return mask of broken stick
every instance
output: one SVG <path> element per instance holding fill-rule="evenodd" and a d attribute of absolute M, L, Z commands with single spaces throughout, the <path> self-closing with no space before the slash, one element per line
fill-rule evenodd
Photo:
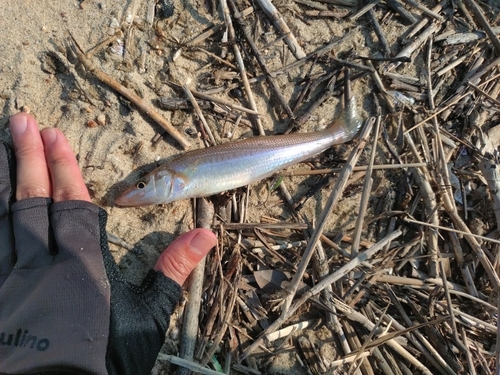
<path fill-rule="evenodd" d="M 125 87 L 113 78 L 96 67 L 90 59 L 86 57 L 84 53 L 78 48 L 78 44 L 72 35 L 70 34 L 71 37 L 78 50 L 76 51 L 79 62 L 91 73 L 99 79 L 99 80 L 125 97 L 133 103 L 144 113 L 152 119 L 170 134 L 185 150 L 190 148 L 190 142 L 176 129 L 165 119 L 160 114 L 155 111 L 153 107 L 147 104 L 133 91 Z"/>

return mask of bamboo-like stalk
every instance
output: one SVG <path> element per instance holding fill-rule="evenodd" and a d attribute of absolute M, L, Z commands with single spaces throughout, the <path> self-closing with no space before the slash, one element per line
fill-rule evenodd
<path fill-rule="evenodd" d="M 359 254 L 359 248 L 364 220 L 369 200 L 373 182 L 372 174 L 379 137 L 379 133 L 381 121 L 380 112 L 377 116 L 373 141 L 369 163 L 367 170 L 363 187 L 363 191 L 360 202 L 359 213 L 356 222 L 353 242 L 351 248 L 351 259 Z"/>
<path fill-rule="evenodd" d="M 250 105 L 251 109 L 258 113 L 257 107 L 247 76 L 245 67 L 243 59 L 236 40 L 236 36 L 227 4 L 227 0 L 221 0 L 221 2 L 224 18 L 229 36 L 229 40 L 233 46 L 233 52 L 239 68 L 240 72 L 240 77 L 242 81 L 248 101 Z M 265 133 L 260 116 L 255 114 L 255 119 L 256 125 L 260 135 L 265 135 Z"/>
<path fill-rule="evenodd" d="M 267 15 L 273 22 L 275 26 L 280 32 L 281 34 L 285 36 L 284 40 L 287 45 L 292 53 L 297 59 L 301 59 L 307 56 L 298 43 L 295 37 L 287 25 L 284 19 L 277 9 L 274 6 L 270 0 L 255 0 L 258 4 L 264 11 Z"/>
<path fill-rule="evenodd" d="M 343 277 L 363 262 L 368 260 L 376 253 L 389 243 L 402 234 L 401 230 L 398 229 L 388 235 L 352 260 L 336 271 L 322 280 L 317 284 L 306 292 L 288 309 L 274 322 L 250 345 L 244 350 L 240 358 L 243 360 L 251 354 L 255 349 L 261 345 L 262 341 L 266 335 L 276 330 L 297 311 L 297 309 L 312 297 L 318 294 L 329 285 Z"/>
<path fill-rule="evenodd" d="M 205 269 L 206 257 L 195 267 L 189 278 L 188 300 L 184 315 L 183 329 L 179 355 L 183 359 L 189 361 L 193 361 L 198 332 L 199 323 L 198 318 L 201 305 L 204 279 L 205 277 Z M 197 227 L 210 229 L 214 215 L 214 209 L 213 205 L 203 198 L 196 199 L 197 207 L 197 215 L 196 219 Z M 187 367 L 183 367 L 176 373 L 179 375 L 187 375 L 191 372 Z"/>
<path fill-rule="evenodd" d="M 322 212 L 317 225 L 308 243 L 308 245 L 298 266 L 298 269 L 287 289 L 288 294 L 284 306 L 283 311 L 286 311 L 290 306 L 296 293 L 299 284 L 310 260 L 315 247 L 323 231 L 327 218 L 330 214 L 333 207 L 338 200 L 347 182 L 353 167 L 356 163 L 360 154 L 366 143 L 366 139 L 371 130 L 375 119 L 371 118 L 366 123 L 360 135 L 361 140 L 352 152 L 350 157 L 344 168 L 345 168 L 339 177 Z"/>

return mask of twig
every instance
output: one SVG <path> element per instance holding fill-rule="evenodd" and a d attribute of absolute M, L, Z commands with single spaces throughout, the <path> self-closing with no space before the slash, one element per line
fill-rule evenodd
<path fill-rule="evenodd" d="M 479 295 L 477 290 L 474 284 L 474 281 L 470 269 L 470 265 L 466 264 L 461 244 L 456 233 L 452 232 L 449 232 L 450 237 L 451 241 L 451 246 L 455 254 L 455 258 L 458 265 L 462 274 L 466 287 L 469 293 L 473 297 L 478 297 Z"/>
<path fill-rule="evenodd" d="M 375 158 L 379 137 L 379 133 L 381 120 L 380 107 L 378 107 L 378 111 L 373 140 L 368 168 L 367 169 L 363 187 L 362 195 L 360 200 L 358 217 L 357 218 L 354 231 L 354 238 L 351 247 L 351 258 L 353 258 L 359 254 L 359 247 L 364 220 L 369 200 L 373 182 L 372 174 L 373 170 L 373 165 Z"/>
<path fill-rule="evenodd" d="M 423 17 L 422 19 L 415 24 L 414 24 L 412 28 L 405 33 L 406 35 L 403 41 L 401 41 L 405 44 L 409 42 L 407 41 L 412 38 L 425 26 L 430 22 L 432 22 L 432 20 L 427 17 Z M 437 4 L 433 9 L 432 7 L 432 11 L 437 13 L 438 12 L 442 11 L 444 7 L 448 5 L 449 0 L 443 0 Z"/>
<path fill-rule="evenodd" d="M 151 118 L 164 129 L 185 149 L 191 148 L 189 141 L 168 122 L 149 105 L 144 102 L 139 96 L 102 71 L 97 68 L 81 51 L 77 51 L 77 55 L 78 59 L 87 70 L 95 76 L 102 82 L 122 95 L 131 101 L 143 112 Z M 71 32 L 70 35 L 75 44 L 77 43 Z"/>
<path fill-rule="evenodd" d="M 204 100 L 212 101 L 212 102 L 227 106 L 232 109 L 251 114 L 255 115 L 259 115 L 259 112 L 230 102 L 226 100 L 210 95 L 191 89 L 190 90 L 194 96 Z M 182 86 L 172 82 L 169 82 L 169 84 L 177 88 L 182 89 Z"/>
<path fill-rule="evenodd" d="M 360 27 L 355 27 L 338 39 L 333 40 L 325 46 L 320 48 L 301 59 L 285 66 L 278 70 L 271 72 L 271 76 L 275 77 L 282 74 L 285 74 L 290 71 L 298 68 L 304 65 L 311 60 L 314 60 L 329 53 L 333 48 L 346 41 L 353 36 L 356 32 L 360 30 Z M 253 79 L 257 79 L 260 77 L 256 77 Z"/>
<path fill-rule="evenodd" d="M 362 352 L 355 354 L 351 355 L 347 355 L 341 359 L 330 362 L 330 366 L 333 368 L 347 364 L 359 359 L 361 359 L 367 357 L 371 354 L 369 351 L 365 351 L 367 352 Z"/>
<path fill-rule="evenodd" d="M 329 285 L 343 277 L 362 263 L 369 259 L 390 242 L 402 234 L 401 230 L 398 229 L 390 234 L 356 257 L 335 272 L 325 278 L 305 293 L 284 313 L 272 324 L 248 347 L 244 350 L 240 358 L 241 361 L 246 358 L 254 350 L 259 346 L 266 335 L 276 330 L 297 311 L 297 309 L 312 297 L 316 295 Z"/>
<path fill-rule="evenodd" d="M 270 343 L 278 339 L 286 337 L 293 333 L 297 332 L 297 331 L 305 329 L 309 327 L 313 327 L 317 326 L 320 320 L 316 319 L 311 319 L 309 320 L 300 322 L 286 327 L 282 329 L 269 334 L 265 338 L 266 342 Z"/>
<path fill-rule="evenodd" d="M 500 244 L 500 240 L 498 240 L 483 236 L 472 233 L 468 230 L 461 230 L 442 226 L 416 220 L 412 219 L 408 217 L 404 217 L 403 220 L 407 222 L 421 225 L 433 228 L 457 233 L 457 234 L 461 234 L 465 236 L 471 237 L 494 243 Z"/>
<path fill-rule="evenodd" d="M 419 47 L 433 34 L 438 31 L 441 26 L 441 23 L 435 21 L 424 30 L 421 34 L 396 55 L 396 57 L 410 57 L 415 50 Z M 384 74 L 393 70 L 402 63 L 396 62 L 392 62 L 382 69 Z"/>
<path fill-rule="evenodd" d="M 212 144 L 212 145 L 216 145 L 217 143 L 207 122 L 196 100 L 187 85 L 182 85 L 183 89 L 192 105 L 205 130 L 205 131 L 208 135 Z"/>
<path fill-rule="evenodd" d="M 378 4 L 380 3 L 380 0 L 373 0 L 367 4 L 356 13 L 350 17 L 348 18 L 352 21 L 355 21 L 360 17 L 371 10 Z"/>
<path fill-rule="evenodd" d="M 380 91 L 386 104 L 388 109 L 392 113 L 396 112 L 396 109 L 392 99 L 391 98 L 389 94 L 385 88 L 383 83 L 377 71 L 375 70 L 371 61 L 367 61 L 368 65 L 373 68 L 372 76 L 377 87 Z"/>
<path fill-rule="evenodd" d="M 356 164 L 358 158 L 366 143 L 367 138 L 375 121 L 371 117 L 366 123 L 360 135 L 360 141 L 354 149 L 351 154 L 348 161 L 344 167 L 345 168 L 337 180 L 327 201 L 319 219 L 318 224 L 313 233 L 307 247 L 299 264 L 298 269 L 289 285 L 287 289 L 288 294 L 282 311 L 286 311 L 290 307 L 300 282 L 302 279 L 315 247 L 323 231 L 327 219 L 336 203 L 340 197 L 352 171 L 352 167 Z"/>
<path fill-rule="evenodd" d="M 203 284 L 205 276 L 205 266 L 206 258 L 204 258 L 196 267 L 192 272 L 189 278 L 189 296 L 184 315 L 183 330 L 181 343 L 179 351 L 180 357 L 189 361 L 193 361 L 196 342 L 198 334 L 198 318 L 201 304 L 203 288 Z M 196 200 L 197 208 L 197 220 L 196 218 L 197 227 L 209 229 L 211 226 L 214 214 L 214 209 L 213 204 L 209 203 L 205 198 L 200 198 Z M 185 368 L 178 370 L 178 375 L 186 375 L 191 372 Z"/>
<path fill-rule="evenodd" d="M 339 339 L 343 345 L 345 338 L 342 325 L 340 324 L 335 312 L 334 306 L 331 300 L 331 296 L 333 295 L 333 289 L 331 285 L 328 285 L 321 293 L 323 301 L 329 310 L 326 315 L 328 325 L 339 337 Z M 312 258 L 315 271 L 318 278 L 321 279 L 329 275 L 330 271 L 328 262 L 328 258 L 322 245 L 321 241 L 319 241 L 316 246 L 316 250 L 314 253 Z M 306 233 L 309 239 L 315 225 L 314 226 L 314 220 L 312 225 Z M 348 354 L 352 351 L 348 348 L 347 352 L 344 348 L 344 354 Z"/>
<path fill-rule="evenodd" d="M 306 10 L 305 12 L 304 10 L 304 15 L 312 17 L 330 17 L 335 18 L 339 20 L 348 15 L 350 11 L 344 10 L 338 10 L 334 11 L 324 10 Z"/>
<path fill-rule="evenodd" d="M 409 12 L 396 0 L 386 0 L 386 4 L 395 11 L 404 19 L 409 23 L 412 24 L 416 23 L 417 21 L 413 15 Z"/>
<path fill-rule="evenodd" d="M 357 5 L 357 1 L 355 0 L 315 0 L 319 2 L 332 4 L 337 5 L 350 7 L 354 7 Z"/>
<path fill-rule="evenodd" d="M 500 75 L 500 74 L 496 74 L 492 77 L 479 84 L 481 77 L 490 71 L 496 68 L 500 63 L 500 57 L 498 57 L 493 60 L 485 64 L 484 66 L 475 68 L 470 71 L 466 75 L 463 80 L 461 84 L 456 91 L 456 94 L 448 100 L 448 108 L 452 105 L 456 104 L 460 100 L 465 97 L 471 94 L 470 92 L 460 95 L 468 86 L 467 82 L 471 82 L 479 87 L 480 87 L 493 80 L 497 79 Z M 451 112 L 449 109 L 447 112 L 443 113 L 442 117 L 445 121 Z"/>
<path fill-rule="evenodd" d="M 335 84 L 337 71 L 329 74 L 331 81 L 327 85 L 328 87 L 320 92 L 310 103 L 302 114 L 289 124 L 288 128 L 286 129 L 285 134 L 291 133 L 291 132 L 305 123 L 309 119 L 312 114 L 320 105 L 333 96 L 333 88 Z"/>
<path fill-rule="evenodd" d="M 233 52 L 239 67 L 240 73 L 240 77 L 242 81 L 249 104 L 251 109 L 257 112 L 257 108 L 255 100 L 247 77 L 244 63 L 238 45 L 236 41 L 236 36 L 230 15 L 229 10 L 227 3 L 227 0 L 221 0 L 220 2 L 223 10 L 224 18 L 228 32 L 229 36 L 229 40 L 233 46 Z M 259 115 L 255 115 L 255 119 L 256 125 L 260 135 L 266 135 Z"/>
<path fill-rule="evenodd" d="M 411 6 L 436 19 L 441 22 L 444 21 L 443 17 L 437 13 L 433 11 L 418 3 L 417 1 L 413 0 L 402 0 L 406 3 Z"/>
<path fill-rule="evenodd" d="M 481 10 L 475 1 L 476 0 L 462 0 L 473 14 L 480 26 L 484 29 L 498 53 L 500 53 L 500 41 L 495 33 L 492 29 L 489 23 Z"/>
<path fill-rule="evenodd" d="M 455 33 L 444 38 L 443 41 L 443 45 L 452 45 L 469 43 L 474 42 L 487 37 L 487 34 L 483 31 L 475 31 L 468 33 Z M 500 27 L 493 27 L 492 29 L 495 34 L 500 34 Z"/>
<path fill-rule="evenodd" d="M 470 375 L 476 375 L 475 366 L 474 360 L 472 358 L 472 354 L 470 350 L 466 350 L 465 353 L 467 359 L 468 367 L 469 372 L 470 370 Z M 467 336 L 465 329 L 463 325 L 459 325 L 460 332 L 462 337 L 462 339 L 467 349 L 469 346 Z"/>
<path fill-rule="evenodd" d="M 278 173 L 282 176 L 300 176 L 311 175 L 324 174 L 337 173 L 342 171 L 343 167 L 337 168 L 318 169 L 306 170 L 295 170 L 282 172 Z M 428 165 L 427 163 L 423 162 L 416 163 L 394 164 L 389 164 L 373 165 L 372 170 L 381 170 L 400 169 L 424 167 Z M 352 167 L 352 172 L 362 171 L 366 171 L 369 166 L 365 165 L 361 166 L 360 165 Z"/>
<path fill-rule="evenodd" d="M 295 3 L 302 4 L 321 11 L 325 11 L 328 10 L 328 7 L 324 5 L 319 4 L 313 1 L 305 0 L 294 0 Z"/>
<path fill-rule="evenodd" d="M 470 82 L 468 82 L 466 83 L 477 91 L 482 95 L 484 96 L 493 103 L 499 106 L 500 106 L 500 101 L 493 97 L 483 90 L 478 87 L 472 83 Z"/>
<path fill-rule="evenodd" d="M 108 243 L 109 242 L 115 244 L 124 248 L 130 251 L 132 251 L 134 250 L 134 246 L 125 241 L 121 238 L 113 234 L 108 231 L 107 234 Z"/>
<path fill-rule="evenodd" d="M 241 14 L 233 1 L 229 0 L 229 4 L 233 10 L 234 16 L 237 22 L 240 26 L 243 31 L 245 38 L 251 49 L 261 69 L 265 76 L 270 88 L 274 93 L 278 101 L 289 117 L 289 118 L 294 120 L 295 116 L 282 94 L 281 91 L 273 78 L 270 72 L 255 43 L 254 43 L 249 29 L 243 20 Z"/>
<path fill-rule="evenodd" d="M 411 332 L 414 336 L 410 335 L 406 335 L 412 343 L 436 368 L 441 370 L 440 372 L 446 371 L 449 375 L 454 375 L 454 373 L 442 357 L 423 334 L 418 329 Z M 401 331 L 406 327 L 410 328 L 415 326 L 409 317 L 399 300 L 394 293 L 391 288 L 386 288 L 393 305 L 397 308 L 403 321 L 405 326 L 400 325 L 395 319 L 386 314 L 386 318 L 390 318 L 390 321 L 395 328 Z"/>
<path fill-rule="evenodd" d="M 184 44 L 188 46 L 194 46 L 204 41 L 211 36 L 223 29 L 224 25 L 224 24 L 220 23 L 222 24 L 217 24 L 213 25 L 206 31 L 193 38 Z"/>
<path fill-rule="evenodd" d="M 460 100 L 470 95 L 470 91 L 460 95 L 458 94 L 449 101 L 448 104 L 432 114 L 409 129 L 404 131 L 405 134 L 428 122 L 430 120 L 447 110 L 454 105 Z M 500 64 L 500 58 L 497 58 L 480 72 L 477 73 L 474 77 L 483 75 L 489 70 L 496 66 L 498 64 Z M 500 77 L 500 73 L 499 73 L 479 84 L 478 87 L 483 86 L 492 81 Z"/>
<path fill-rule="evenodd" d="M 169 362 L 175 365 L 183 367 L 183 372 L 189 373 L 192 371 L 205 375 L 221 375 L 220 372 L 209 369 L 194 362 L 172 355 L 160 353 L 157 358 L 159 360 L 164 360 Z"/>
<path fill-rule="evenodd" d="M 375 324 L 369 320 L 363 315 L 359 313 L 339 300 L 335 299 L 337 309 L 341 312 L 345 314 L 347 318 L 356 321 L 360 323 L 366 328 L 371 331 L 375 326 Z M 432 375 L 432 372 L 405 349 L 394 339 L 390 339 L 385 343 L 388 345 L 400 355 L 411 363 L 424 374 L 428 375 Z"/>
<path fill-rule="evenodd" d="M 306 55 L 298 43 L 295 37 L 288 27 L 283 17 L 274 6 L 270 0 L 256 0 L 259 6 L 263 9 L 266 14 L 273 22 L 275 26 L 280 32 L 283 35 L 285 35 L 284 41 L 288 46 L 293 55 L 298 59 L 306 58 Z"/>

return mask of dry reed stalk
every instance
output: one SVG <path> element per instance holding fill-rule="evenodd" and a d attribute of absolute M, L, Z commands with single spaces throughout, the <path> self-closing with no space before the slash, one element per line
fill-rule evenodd
<path fill-rule="evenodd" d="M 431 35 L 438 31 L 441 26 L 439 22 L 435 21 L 428 27 L 416 38 L 404 48 L 395 56 L 399 58 L 402 57 L 410 57 L 427 39 L 431 37 Z M 392 62 L 384 67 L 382 71 L 385 74 L 393 70 L 398 67 L 402 63 L 398 62 Z"/>
<path fill-rule="evenodd" d="M 188 299 L 184 315 L 183 329 L 179 355 L 183 359 L 189 361 L 193 361 L 198 332 L 199 325 L 198 318 L 202 300 L 202 294 L 205 275 L 205 265 L 206 257 L 195 267 L 189 278 Z M 201 228 L 210 229 L 211 227 L 214 215 L 214 209 L 213 205 L 203 198 L 196 199 L 196 221 L 197 227 Z M 185 367 L 181 367 L 176 374 L 180 375 L 187 375 L 191 372 Z"/>
<path fill-rule="evenodd" d="M 194 362 L 177 356 L 166 354 L 160 353 L 158 356 L 158 360 L 162 360 L 167 361 L 175 365 L 180 366 L 183 370 L 183 372 L 190 373 L 193 371 L 200 374 L 207 375 L 219 375 L 222 373 L 207 368 Z"/>
<path fill-rule="evenodd" d="M 345 314 L 347 319 L 353 320 L 360 323 L 367 329 L 371 331 L 375 327 L 375 323 L 374 323 L 369 320 L 362 314 L 349 307 L 339 300 L 335 298 L 335 303 L 338 310 L 344 314 Z M 428 375 L 432 375 L 432 372 L 423 364 L 398 343 L 395 339 L 391 338 L 385 343 L 388 345 L 400 355 L 407 360 L 420 371 L 424 374 Z"/>
<path fill-rule="evenodd" d="M 287 114 L 289 118 L 293 120 L 295 116 L 283 95 L 275 80 L 273 79 L 265 61 L 253 40 L 252 36 L 248 27 L 244 22 L 242 15 L 239 11 L 233 0 L 229 0 L 229 3 L 233 10 L 234 16 L 236 20 L 243 32 L 247 42 L 251 49 L 261 69 L 264 74 L 267 81 L 276 98 L 284 110 Z"/>
<path fill-rule="evenodd" d="M 76 51 L 79 62 L 91 73 L 102 82 L 134 103 L 141 111 L 152 119 L 163 128 L 185 149 L 190 148 L 190 143 L 185 137 L 150 106 L 143 101 L 136 93 L 120 84 L 119 82 L 96 67 L 91 60 L 87 58 L 81 49 Z M 79 45 L 71 34 L 70 35 L 75 45 Z"/>
<path fill-rule="evenodd" d="M 242 56 L 237 43 L 236 36 L 227 4 L 227 0 L 221 0 L 221 4 L 225 22 L 228 34 L 229 40 L 233 47 L 233 52 L 239 68 L 240 72 L 240 78 L 242 81 L 247 98 L 251 109 L 258 113 L 257 106 L 248 80 L 244 63 Z M 260 116 L 255 114 L 255 122 L 260 135 L 265 135 L 265 133 Z"/>
<path fill-rule="evenodd" d="M 191 104 L 192 105 L 197 116 L 201 122 L 203 126 L 205 131 L 209 138 L 212 144 L 212 145 L 216 145 L 217 143 L 212 132 L 210 127 L 207 122 L 196 100 L 190 90 L 186 83 L 182 87 Z"/>
<path fill-rule="evenodd" d="M 497 50 L 498 53 L 500 53 L 500 41 L 490 25 L 484 14 L 480 8 L 477 4 L 475 0 L 462 0 L 470 11 L 471 11 L 479 24 L 482 28 L 487 34 L 491 41 L 493 45 Z"/>
<path fill-rule="evenodd" d="M 284 36 L 284 40 L 287 45 L 292 53 L 297 59 L 303 59 L 306 55 L 297 41 L 295 37 L 287 25 L 283 17 L 279 12 L 274 6 L 270 0 L 256 0 L 259 6 L 263 9 L 267 16 L 271 19 L 275 26 L 280 32 Z"/>
<path fill-rule="evenodd" d="M 225 106 L 234 110 L 236 110 L 253 115 L 259 115 L 258 111 L 241 106 L 233 103 L 224 99 L 219 98 L 205 93 L 190 89 L 191 93 L 196 97 L 205 100 L 209 101 Z M 179 85 L 172 82 L 169 82 L 170 85 L 176 88 L 182 89 L 182 85 Z"/>
<path fill-rule="evenodd" d="M 375 125 L 375 129 L 368 168 L 367 169 L 360 202 L 358 215 L 355 226 L 353 242 L 351 246 L 351 259 L 358 255 L 361 237 L 364 221 L 372 187 L 373 181 L 372 174 L 379 137 L 380 125 L 381 123 L 380 106 L 377 111 L 378 113 Z"/>
<path fill-rule="evenodd" d="M 276 330 L 295 313 L 300 306 L 301 306 L 312 297 L 318 294 L 329 285 L 343 277 L 352 270 L 363 262 L 369 260 L 372 256 L 386 245 L 402 234 L 401 230 L 396 230 L 374 245 L 350 261 L 342 267 L 322 280 L 317 284 L 306 292 L 296 301 L 274 322 L 250 345 L 244 350 L 240 358 L 242 360 L 248 357 L 256 348 L 260 346 L 265 336 L 266 335 Z"/>
<path fill-rule="evenodd" d="M 297 290 L 300 281 L 311 258 L 312 254 L 321 235 L 327 218 L 330 214 L 333 207 L 341 195 L 350 175 L 352 167 L 355 165 L 361 152 L 366 144 L 367 138 L 371 131 L 375 119 L 373 118 L 366 122 L 360 135 L 360 141 L 351 154 L 348 161 L 345 166 L 343 171 L 339 176 L 319 219 L 318 220 L 318 224 L 313 233 L 307 247 L 299 264 L 298 269 L 287 290 L 288 293 L 284 307 L 284 312 L 290 307 Z"/>

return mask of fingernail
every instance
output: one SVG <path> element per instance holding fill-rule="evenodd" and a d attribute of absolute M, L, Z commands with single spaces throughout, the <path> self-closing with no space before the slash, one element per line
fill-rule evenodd
<path fill-rule="evenodd" d="M 217 241 L 217 240 L 214 235 L 213 237 L 202 233 L 197 233 L 191 240 L 189 245 L 191 250 L 198 253 L 203 254 L 207 253 L 208 251 L 216 245 Z"/>
<path fill-rule="evenodd" d="M 10 119 L 10 129 L 12 134 L 18 136 L 19 136 L 26 132 L 28 123 L 28 119 L 27 115 L 23 114 L 19 114 L 12 116 Z"/>
<path fill-rule="evenodd" d="M 49 145 L 54 144 L 57 138 L 57 133 L 55 129 L 53 128 L 46 128 L 41 132 L 43 141 L 45 145 Z"/>

